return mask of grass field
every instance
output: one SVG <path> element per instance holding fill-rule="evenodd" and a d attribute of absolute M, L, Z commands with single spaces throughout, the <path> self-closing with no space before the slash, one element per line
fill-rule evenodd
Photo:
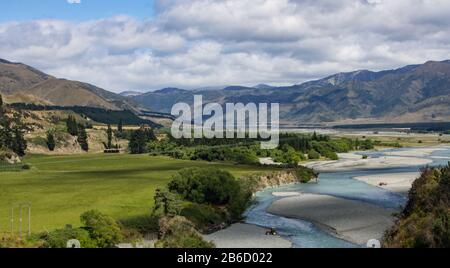
<path fill-rule="evenodd" d="M 66 224 L 79 225 L 79 215 L 89 209 L 97 209 L 120 220 L 128 220 L 148 215 L 153 204 L 154 189 L 166 185 L 172 175 L 181 169 L 188 167 L 216 167 L 228 170 L 237 176 L 258 172 L 258 167 L 237 166 L 232 164 L 183 161 L 160 157 L 153 157 L 146 155 L 97 155 L 49 156 L 33 156 L 25 158 L 25 162 L 32 166 L 31 170 L 16 172 L 0 172 L 0 232 L 10 231 L 11 207 L 16 206 L 15 213 L 15 231 L 19 229 L 18 204 L 24 202 L 30 202 L 32 207 L 31 228 L 33 233 L 64 227 Z M 28 224 L 24 217 L 23 229 L 27 229 Z"/>

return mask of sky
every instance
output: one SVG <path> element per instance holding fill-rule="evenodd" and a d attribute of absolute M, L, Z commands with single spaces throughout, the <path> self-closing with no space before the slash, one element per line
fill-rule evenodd
<path fill-rule="evenodd" d="M 195 0 L 16 0 L 12 1 L 0 1 L 0 58 L 30 65 L 57 77 L 88 82 L 115 92 L 130 90 L 149 91 L 166 87 L 195 88 L 232 85 L 244 85 L 249 86 L 263 83 L 275 85 L 291 85 L 337 73 L 364 69 L 375 70 L 391 69 L 432 60 L 445 60 L 450 58 L 450 1 L 445 0 Z"/>

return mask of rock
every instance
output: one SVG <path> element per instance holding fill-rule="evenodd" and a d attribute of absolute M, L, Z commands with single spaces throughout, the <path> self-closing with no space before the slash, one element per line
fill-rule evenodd
<path fill-rule="evenodd" d="M 12 152 L 8 151 L 1 151 L 0 154 L 0 160 L 2 160 L 8 163 L 9 164 L 17 164 L 21 163 L 21 160 L 19 156 Z"/>

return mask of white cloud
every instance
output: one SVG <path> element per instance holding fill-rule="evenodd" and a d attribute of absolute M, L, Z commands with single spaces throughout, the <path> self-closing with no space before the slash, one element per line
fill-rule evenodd
<path fill-rule="evenodd" d="M 0 24 L 0 58 L 24 62 L 57 76 L 89 82 L 111 90 L 120 91 L 126 89 L 155 89 L 167 86 L 193 88 L 205 86 L 237 84 L 251 85 L 261 83 L 292 84 L 338 72 L 360 69 L 387 69 L 413 63 L 450 58 L 450 0 L 399 0 L 393 1 L 373 0 L 192 0 L 157 0 L 156 4 L 157 12 L 154 20 L 144 21 L 122 16 L 78 23 L 55 20 L 44 20 L 25 22 L 12 22 Z"/>
<path fill-rule="evenodd" d="M 81 2 L 81 0 L 68 0 L 66 1 L 70 4 L 80 4 Z"/>

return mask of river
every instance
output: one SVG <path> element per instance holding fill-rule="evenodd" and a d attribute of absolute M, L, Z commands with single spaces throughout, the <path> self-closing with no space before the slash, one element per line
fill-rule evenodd
<path fill-rule="evenodd" d="M 405 205 L 407 201 L 406 197 L 365 183 L 354 179 L 356 177 L 376 174 L 389 173 L 416 172 L 423 166 L 411 166 L 406 167 L 383 169 L 371 169 L 354 171 L 325 173 L 320 174 L 318 184 L 298 184 L 285 186 L 274 189 L 270 189 L 257 193 L 255 203 L 245 214 L 246 218 L 246 223 L 268 228 L 275 228 L 281 236 L 287 239 L 297 248 L 351 248 L 359 246 L 335 237 L 319 229 L 312 223 L 296 219 L 291 219 L 273 215 L 266 212 L 266 210 L 273 202 L 284 197 L 276 197 L 271 193 L 276 192 L 297 192 L 330 195 L 336 197 L 365 202 L 387 208 L 399 208 Z M 446 150 L 435 151 L 431 155 L 422 157 L 433 161 L 431 166 L 446 165 L 450 160 L 450 148 L 446 147 Z M 412 148 L 406 148 L 402 149 L 394 149 L 364 153 L 372 158 L 383 157 L 388 153 L 412 150 Z"/>

